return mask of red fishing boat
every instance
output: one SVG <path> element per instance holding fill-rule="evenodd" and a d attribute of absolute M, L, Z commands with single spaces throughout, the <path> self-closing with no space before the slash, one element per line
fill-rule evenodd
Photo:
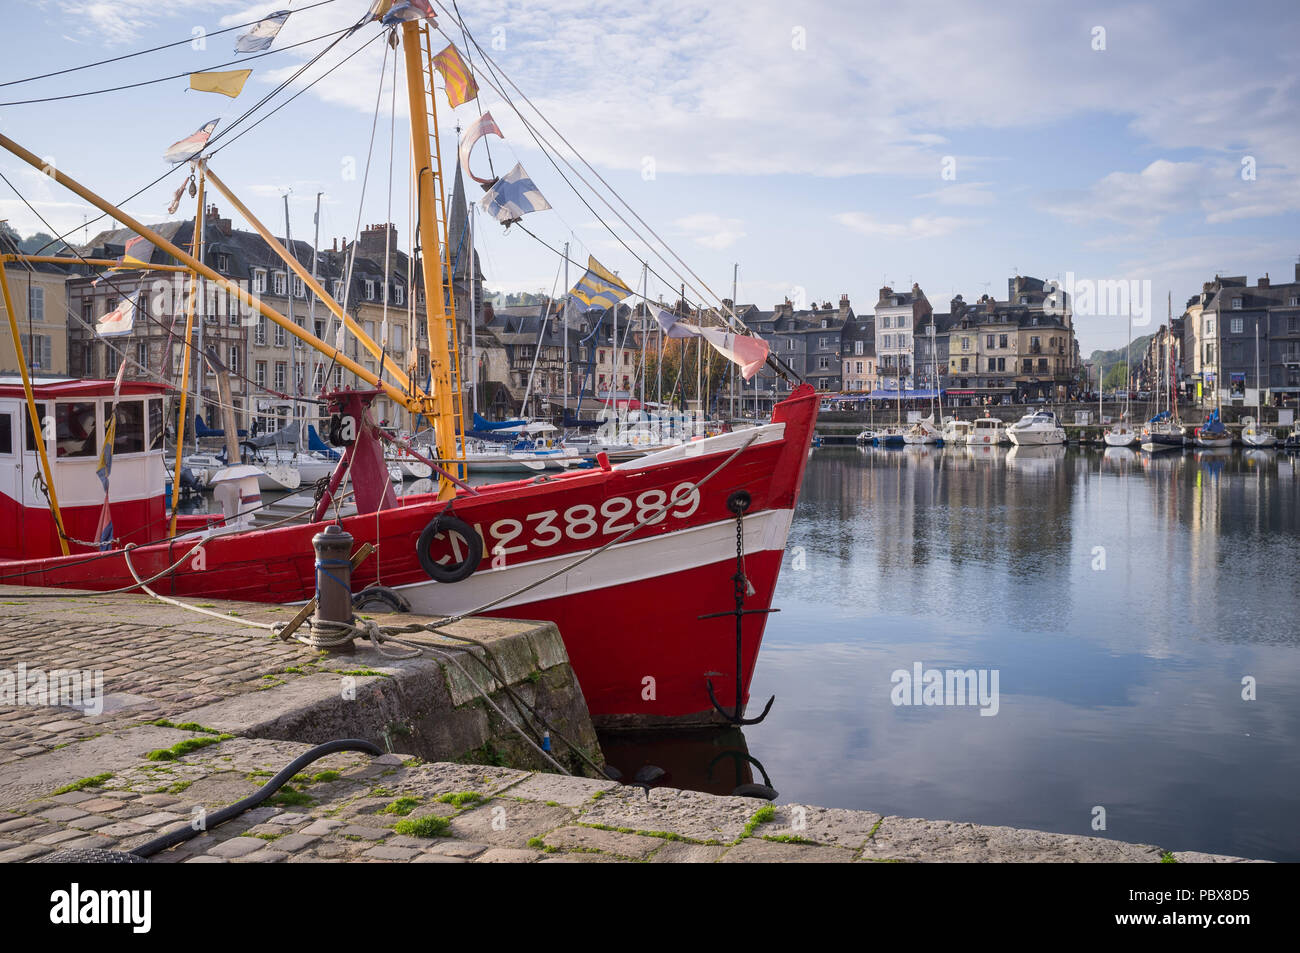
<path fill-rule="evenodd" d="M 710 675 L 721 706 L 735 708 L 733 617 L 702 619 L 731 609 L 737 558 L 737 524 L 742 527 L 746 610 L 769 609 L 806 463 L 817 406 L 814 390 L 805 383 L 776 408 L 770 423 L 681 445 L 626 463 L 473 488 L 445 501 L 432 494 L 403 497 L 390 507 L 340 519 L 357 544 L 375 543 L 375 554 L 354 573 L 354 591 L 378 581 L 404 595 L 415 612 L 436 617 L 457 614 L 505 598 L 484 615 L 551 620 L 558 625 L 593 716 L 604 725 L 708 722 L 717 718 L 706 685 Z M 132 567 L 142 579 L 164 573 L 151 587 L 167 595 L 283 603 L 305 602 L 314 593 L 316 573 L 311 539 L 332 518 L 264 530 L 220 526 L 183 531 L 214 517 L 182 517 L 181 533 L 168 539 L 159 385 L 127 384 L 115 403 L 118 422 L 110 488 L 113 537 L 123 545 L 102 553 L 94 544 L 105 493 L 97 477 L 104 424 L 114 404 L 112 381 L 36 382 L 32 388 L 42 420 L 53 418 L 50 464 L 66 537 L 77 541 L 63 557 L 41 471 L 21 384 L 0 381 L 0 581 L 9 584 L 113 591 L 133 586 Z M 744 615 L 741 681 L 743 706 L 767 616 L 760 611 Z M 452 514 L 482 540 L 475 548 L 450 528 L 432 525 L 442 514 Z M 570 571 L 526 588 L 628 532 L 627 537 Z M 429 575 L 451 576 L 475 550 L 480 560 L 460 581 L 441 582 Z M 738 490 L 749 495 L 749 505 L 740 517 L 727 506 Z M 374 492 L 391 491 L 385 474 Z M 369 423 L 355 446 L 365 449 Z"/>
<path fill-rule="evenodd" d="M 426 296 L 431 380 L 428 392 L 358 328 L 341 307 L 196 155 L 192 159 L 201 211 L 205 180 L 224 194 L 308 288 L 380 362 L 378 373 L 317 337 L 184 250 L 72 179 L 63 170 L 44 169 L 53 179 L 143 236 L 199 279 L 214 283 L 359 379 L 362 387 L 321 393 L 334 415 L 336 443 L 345 451 L 311 515 L 276 528 L 257 528 L 249 514 L 259 506 L 256 479 L 234 465 L 217 481 L 221 515 L 169 516 L 165 493 L 164 384 L 133 381 L 0 380 L 0 583 L 124 592 L 144 578 L 159 594 L 291 604 L 312 598 L 318 576 L 311 538 L 332 522 L 375 551 L 353 574 L 353 591 L 378 583 L 404 597 L 414 612 L 434 618 L 475 614 L 550 620 L 558 625 L 593 717 L 602 725 L 678 725 L 740 719 L 809 453 L 818 404 L 813 387 L 799 383 L 766 425 L 694 440 L 613 466 L 602 454 L 591 468 L 472 488 L 457 476 L 460 383 L 454 359 L 455 332 L 436 132 L 431 36 L 424 20 L 388 23 L 406 53 L 423 285 L 443 292 Z M 429 421 L 435 436 L 432 465 L 445 464 L 435 493 L 396 497 L 387 476 L 382 433 L 370 413 L 370 401 L 382 394 Z M 726 326 L 708 341 L 753 374 L 767 349 L 730 315 L 719 315 Z M 40 169 L 39 157 L 0 134 L 0 146 Z M 7 283 L 3 293 L 21 365 L 21 346 Z M 632 290 L 614 280 L 598 287 L 620 299 Z M 339 507 L 345 478 L 353 498 L 347 511 Z"/>

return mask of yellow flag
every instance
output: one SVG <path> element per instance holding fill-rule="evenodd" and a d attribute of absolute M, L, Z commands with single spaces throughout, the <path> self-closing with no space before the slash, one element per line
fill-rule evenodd
<path fill-rule="evenodd" d="M 218 93 L 234 98 L 239 95 L 246 81 L 251 74 L 251 69 L 210 72 L 199 72 L 190 74 L 190 85 L 193 90 Z"/>
<path fill-rule="evenodd" d="M 434 64 L 444 78 L 448 100 L 452 108 L 457 107 L 470 100 L 477 97 L 479 90 L 470 70 L 461 57 L 454 45 L 450 44 L 433 58 Z"/>

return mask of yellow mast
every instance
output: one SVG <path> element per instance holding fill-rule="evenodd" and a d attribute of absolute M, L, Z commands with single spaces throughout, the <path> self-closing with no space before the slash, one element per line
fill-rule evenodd
<path fill-rule="evenodd" d="M 69 552 L 65 530 L 57 498 L 56 490 L 45 445 L 44 431 L 37 411 L 25 357 L 9 287 L 4 260 L 0 262 L 0 291 L 2 291 L 11 334 L 14 342 L 17 361 L 21 375 L 32 429 L 33 439 L 41 462 L 52 514 L 56 527 L 62 554 L 66 556 Z"/>
<path fill-rule="evenodd" d="M 193 323 L 199 291 L 199 281 L 197 273 L 191 272 L 190 296 L 187 305 L 187 313 L 181 376 L 180 375 L 181 390 L 179 402 L 175 465 L 173 473 L 173 488 L 171 504 L 172 513 L 169 525 L 168 536 L 175 536 L 181 483 L 180 479 L 183 453 L 192 341 Z M 197 203 L 191 245 L 197 256 L 202 258 L 202 240 L 204 225 L 205 184 L 202 164 L 198 168 Z"/>
<path fill-rule="evenodd" d="M 456 416 L 453 378 L 459 378 L 450 356 L 455 333 L 454 313 L 449 325 L 446 301 L 455 299 L 450 295 L 451 275 L 445 267 L 442 237 L 439 233 L 438 198 L 442 189 L 442 179 L 430 149 L 430 116 L 436 121 L 432 82 L 422 54 L 421 41 L 427 39 L 427 25 L 414 21 L 406 21 L 401 26 L 408 94 L 415 189 L 432 384 L 432 413 L 425 412 L 434 428 L 436 457 L 442 460 L 463 459 L 463 449 L 458 450 L 455 431 Z M 453 496 L 457 488 L 444 479 L 440 486 L 440 498 Z"/>

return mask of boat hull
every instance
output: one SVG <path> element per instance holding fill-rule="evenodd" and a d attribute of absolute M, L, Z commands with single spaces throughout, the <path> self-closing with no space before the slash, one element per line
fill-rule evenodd
<path fill-rule="evenodd" d="M 353 575 L 354 592 L 378 580 L 405 593 L 420 613 L 438 617 L 473 609 L 502 595 L 511 594 L 484 614 L 555 621 L 593 716 L 603 724 L 695 724 L 717 720 L 705 684 L 710 676 L 720 704 L 735 707 L 735 629 L 732 617 L 698 618 L 734 608 L 732 575 L 736 572 L 736 519 L 726 504 L 733 491 L 745 490 L 752 501 L 745 518 L 745 568 L 754 592 L 745 600 L 745 609 L 769 608 L 804 472 L 817 409 L 816 392 L 805 384 L 777 407 L 770 425 L 697 441 L 609 469 L 594 468 L 476 488 L 453 499 L 454 513 L 484 539 L 479 568 L 462 583 L 437 584 L 422 570 L 416 544 L 426 526 L 448 506 L 433 495 L 409 495 L 391 509 L 341 519 L 357 546 L 370 541 L 377 550 Z M 277 603 L 304 602 L 315 593 L 315 568 L 311 539 L 323 526 L 317 523 L 211 536 L 191 558 L 198 536 L 131 549 L 131 562 L 143 579 L 181 564 L 153 585 L 160 594 Z M 85 555 L 10 562 L 0 566 L 0 574 L 8 583 L 106 590 L 130 586 L 133 581 L 121 550 L 89 562 Z M 744 706 L 767 615 L 758 612 L 744 616 L 740 704 Z M 551 581 L 522 593 L 517 590 L 617 539 L 630 528 L 627 538 Z M 438 536 L 426 556 L 437 563 L 463 559 L 458 539 Z M 709 477 L 697 494 L 689 488 Z"/>

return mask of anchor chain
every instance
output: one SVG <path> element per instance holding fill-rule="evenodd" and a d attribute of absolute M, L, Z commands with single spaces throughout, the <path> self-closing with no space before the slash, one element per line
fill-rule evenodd
<path fill-rule="evenodd" d="M 750 614 L 764 614 L 780 611 L 775 609 L 744 609 L 745 596 L 755 591 L 748 581 L 744 563 L 744 516 L 753 500 L 746 490 L 735 490 L 727 497 L 727 506 L 736 516 L 736 572 L 732 575 L 733 586 L 734 610 L 698 616 L 700 620 L 730 616 L 735 617 L 735 703 L 733 712 L 727 712 L 718 701 L 710 678 L 706 678 L 706 687 L 713 706 L 726 720 L 735 725 L 749 725 L 759 723 L 765 719 L 775 700 L 775 696 L 770 697 L 762 712 L 756 719 L 743 718 L 743 616 Z"/>

